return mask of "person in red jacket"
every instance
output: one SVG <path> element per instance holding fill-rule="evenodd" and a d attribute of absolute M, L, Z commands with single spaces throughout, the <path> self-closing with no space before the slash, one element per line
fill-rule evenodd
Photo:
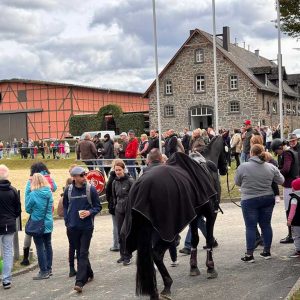
<path fill-rule="evenodd" d="M 138 151 L 138 140 L 135 136 L 135 134 L 133 130 L 129 130 L 128 134 L 129 138 L 129 140 L 128 144 L 126 148 L 125 154 L 125 158 L 128 159 L 126 162 L 127 167 L 130 174 L 134 179 L 136 179 L 135 160 L 133 159 L 136 159 Z"/>

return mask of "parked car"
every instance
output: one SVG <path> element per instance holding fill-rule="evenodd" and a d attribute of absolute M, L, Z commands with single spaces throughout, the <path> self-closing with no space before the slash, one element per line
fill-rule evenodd
<path fill-rule="evenodd" d="M 300 139 L 300 129 L 295 129 L 293 132 L 293 134 L 296 134 L 298 139 L 299 137 Z"/>
<path fill-rule="evenodd" d="M 95 135 L 99 134 L 101 135 L 101 139 L 103 138 L 105 134 L 109 134 L 111 139 L 114 139 L 115 135 L 115 131 L 93 131 L 89 132 L 85 132 L 80 136 L 80 140 L 83 140 L 86 134 L 90 134 L 90 135 L 92 139 Z"/>

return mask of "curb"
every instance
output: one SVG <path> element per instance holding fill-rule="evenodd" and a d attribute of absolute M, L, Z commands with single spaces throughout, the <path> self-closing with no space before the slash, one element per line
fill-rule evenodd
<path fill-rule="evenodd" d="M 12 273 L 12 277 L 14 277 L 25 274 L 36 269 L 37 267 L 38 269 L 38 262 L 36 261 L 32 263 L 28 266 Z"/>
<path fill-rule="evenodd" d="M 286 295 L 285 300 L 289 300 L 293 299 L 292 297 L 295 292 L 300 289 L 300 277 L 291 289 L 287 296 Z"/>

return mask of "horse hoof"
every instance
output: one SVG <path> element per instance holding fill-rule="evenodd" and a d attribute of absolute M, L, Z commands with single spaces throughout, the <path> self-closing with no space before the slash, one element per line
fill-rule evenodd
<path fill-rule="evenodd" d="M 214 269 L 208 269 L 207 272 L 207 279 L 213 279 L 218 277 L 218 274 L 216 270 Z"/>
<path fill-rule="evenodd" d="M 200 274 L 200 269 L 199 271 L 198 267 L 194 267 L 190 269 L 190 276 L 199 276 Z"/>
<path fill-rule="evenodd" d="M 162 296 L 170 296 L 171 295 L 171 291 L 170 288 L 164 288 L 160 294 Z"/>
<path fill-rule="evenodd" d="M 166 295 L 160 294 L 159 300 L 167 300 L 165 299 L 169 300 L 173 300 L 172 299 L 170 296 L 171 295 Z"/>

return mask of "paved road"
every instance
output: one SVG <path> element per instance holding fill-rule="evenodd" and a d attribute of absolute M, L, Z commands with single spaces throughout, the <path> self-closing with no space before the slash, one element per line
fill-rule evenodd
<path fill-rule="evenodd" d="M 244 227 L 240 209 L 232 204 L 223 204 L 224 214 L 218 217 L 215 234 L 220 245 L 214 252 L 215 260 L 219 275 L 218 279 L 210 280 L 205 279 L 205 251 L 201 250 L 199 254 L 200 267 L 202 274 L 198 277 L 188 277 L 188 256 L 179 256 L 179 266 L 175 268 L 169 267 L 170 273 L 174 280 L 172 291 L 174 300 L 216 299 L 220 300 L 237 299 L 273 299 L 281 299 L 285 297 L 300 275 L 300 260 L 284 257 L 293 250 L 293 245 L 282 245 L 278 243 L 279 239 L 286 235 L 286 231 L 283 207 L 283 202 L 276 206 L 273 218 L 274 240 L 272 251 L 273 259 L 266 261 L 259 257 L 259 251 L 255 251 L 256 263 L 247 265 L 239 260 L 244 251 Z M 135 286 L 135 264 L 125 267 L 117 265 L 118 253 L 113 253 L 108 250 L 111 245 L 111 232 L 112 228 L 110 216 L 101 216 L 96 219 L 96 227 L 91 249 L 91 260 L 95 275 L 95 280 L 86 286 L 82 295 L 77 295 L 73 290 L 74 280 L 68 278 L 67 251 L 67 240 L 65 234 L 65 230 L 62 220 L 56 221 L 53 237 L 54 258 L 53 275 L 51 279 L 40 282 L 33 281 L 32 277 L 36 271 L 14 278 L 12 290 L 0 290 L 0 299 L 18 300 L 23 299 L 37 299 L 41 300 L 56 299 L 71 299 L 75 298 L 86 299 L 120 300 L 127 299 L 137 299 L 134 294 Z M 162 288 L 162 282 L 160 276 L 158 279 L 159 287 Z M 166 264 L 170 265 L 170 259 L 167 253 Z M 203 237 L 199 244 L 203 246 Z M 185 237 L 185 232 L 181 235 Z"/>

